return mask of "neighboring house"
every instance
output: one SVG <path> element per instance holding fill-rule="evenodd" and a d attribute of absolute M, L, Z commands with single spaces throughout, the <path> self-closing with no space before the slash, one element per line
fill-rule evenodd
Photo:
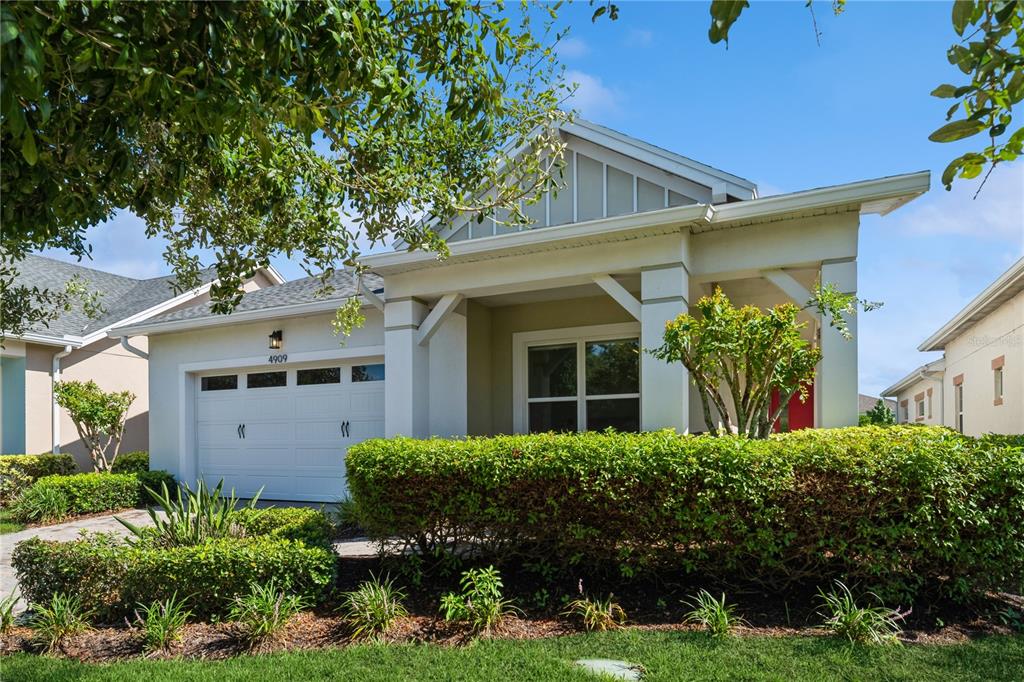
<path fill-rule="evenodd" d="M 862 394 L 858 394 L 858 414 L 865 414 L 875 408 L 876 405 L 880 398 L 875 396 L 869 396 Z M 894 416 L 896 413 L 896 402 L 888 399 L 882 399 L 883 405 L 893 412 Z"/>
<path fill-rule="evenodd" d="M 49 323 L 20 336 L 7 336 L 0 359 L 0 418 L 0 453 L 71 452 L 81 468 L 90 469 L 88 455 L 69 416 L 54 403 L 52 387 L 54 380 L 93 380 L 106 391 L 131 390 L 136 396 L 128 415 L 121 451 L 148 448 L 149 389 L 145 337 L 130 338 L 127 346 L 107 334 L 114 325 L 136 324 L 163 313 L 207 301 L 216 275 L 211 268 L 200 272 L 202 285 L 191 291 L 175 294 L 170 276 L 139 280 L 31 254 L 18 264 L 18 284 L 60 291 L 75 277 L 90 291 L 99 293 L 102 310 L 95 320 L 88 317 L 80 304 Z M 272 268 L 265 268 L 244 285 L 248 291 L 284 282 Z"/>
<path fill-rule="evenodd" d="M 1024 257 L 1015 263 L 993 283 L 918 347 L 919 352 L 942 351 L 944 356 L 917 369 L 883 392 L 884 396 L 894 396 L 899 406 L 898 421 L 946 425 L 973 436 L 989 433 L 1024 434 Z"/>
<path fill-rule="evenodd" d="M 246 295 L 233 315 L 215 316 L 204 306 L 168 313 L 110 333 L 150 336 L 152 407 L 150 447 L 153 463 L 183 479 L 221 479 L 245 496 L 263 487 L 267 499 L 334 500 L 344 494 L 344 453 L 351 444 L 372 436 L 462 436 L 556 430 L 675 428 L 678 432 L 706 430 L 698 400 L 682 365 L 662 363 L 644 350 L 660 345 L 665 324 L 718 285 L 738 304 L 772 305 L 792 299 L 805 304 L 818 278 L 856 292 L 859 215 L 888 213 L 928 190 L 929 174 L 924 172 L 760 198 L 752 182 L 596 125 L 579 121 L 561 128 L 568 150 L 564 189 L 527 208 L 536 225 L 516 230 L 493 220 L 460 220 L 438 228 L 450 244 L 450 258 L 404 248 L 363 259 L 370 273 L 360 283 L 347 273 L 336 274 L 331 296 L 315 298 L 316 280 L 300 280 Z M 807 404 L 790 404 L 789 425 L 841 426 L 858 423 L 857 344 L 807 313 L 807 338 L 819 338 L 824 356 Z M 331 322 L 340 300 L 360 292 L 367 321 L 343 342 L 332 333 Z"/>

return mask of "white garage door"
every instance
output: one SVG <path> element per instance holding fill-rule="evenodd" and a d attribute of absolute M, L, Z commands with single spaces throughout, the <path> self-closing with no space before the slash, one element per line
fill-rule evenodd
<path fill-rule="evenodd" d="M 345 456 L 349 445 L 384 434 L 384 364 L 329 364 L 312 367 L 260 369 L 205 374 L 199 378 L 196 415 L 197 471 L 210 486 L 223 479 L 225 491 L 233 488 L 239 497 L 250 497 L 262 488 L 261 499 L 333 502 L 346 495 Z"/>

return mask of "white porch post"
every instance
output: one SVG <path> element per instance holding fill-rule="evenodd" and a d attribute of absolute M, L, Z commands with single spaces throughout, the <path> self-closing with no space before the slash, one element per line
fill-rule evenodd
<path fill-rule="evenodd" d="M 415 437 L 429 436 L 429 346 L 419 344 L 419 326 L 428 313 L 424 302 L 411 298 L 385 302 L 384 311 L 386 372 L 385 377 L 385 436 L 390 437 L 400 435 Z"/>
<path fill-rule="evenodd" d="M 467 369 L 467 327 L 466 306 L 463 301 L 446 316 L 428 342 L 429 356 L 429 435 L 445 437 L 465 436 L 467 432 L 467 388 L 468 384 Z"/>
<path fill-rule="evenodd" d="M 661 361 L 644 351 L 660 346 L 663 341 L 665 323 L 688 310 L 689 274 L 683 262 L 643 270 L 641 274 L 641 346 L 642 350 L 640 362 L 641 376 L 641 430 L 654 430 L 664 428 L 675 428 L 680 434 L 689 429 L 689 386 L 688 373 L 681 364 Z"/>
<path fill-rule="evenodd" d="M 848 318 L 848 326 L 853 338 L 847 341 L 831 326 L 826 318 L 821 319 L 820 343 L 822 354 L 816 386 L 817 426 L 826 428 L 856 425 L 858 421 L 858 360 L 857 319 L 855 313 Z M 843 293 L 856 294 L 857 286 L 856 260 L 824 261 L 821 267 L 821 284 L 834 284 Z"/>

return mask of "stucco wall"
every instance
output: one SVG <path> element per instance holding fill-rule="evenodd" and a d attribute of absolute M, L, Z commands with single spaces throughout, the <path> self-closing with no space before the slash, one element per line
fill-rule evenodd
<path fill-rule="evenodd" d="M 942 406 L 944 401 L 942 380 L 923 378 L 909 386 L 897 395 L 897 420 L 901 423 L 914 423 L 930 425 L 939 425 L 943 424 Z M 918 418 L 916 410 L 916 399 L 919 395 L 923 398 L 925 406 L 925 414 L 923 418 Z M 906 407 L 902 404 L 906 400 Z"/>
<path fill-rule="evenodd" d="M 469 435 L 488 435 L 492 433 L 492 377 L 491 373 L 492 341 L 491 329 L 492 323 L 491 309 L 473 301 L 467 301 L 467 429 Z"/>
<path fill-rule="evenodd" d="M 283 331 L 283 348 L 273 353 L 285 353 L 293 358 L 301 353 L 323 351 L 351 350 L 366 346 L 380 346 L 384 344 L 383 316 L 375 309 L 363 309 L 367 321 L 344 340 L 332 334 L 330 313 L 262 322 L 221 326 L 210 329 L 152 336 L 150 342 L 149 381 L 154 390 L 150 398 L 151 413 L 149 447 L 152 467 L 168 470 L 177 475 L 189 475 L 183 471 L 183 457 L 192 445 L 180 442 L 182 421 L 191 418 L 190 410 L 194 396 L 182 380 L 184 370 L 178 366 L 190 363 L 228 361 L 240 358 L 254 358 L 264 366 L 269 355 L 268 335 L 275 330 Z"/>
<path fill-rule="evenodd" d="M 608 296 L 595 297 L 497 307 L 491 309 L 491 433 L 511 433 L 513 429 L 512 384 L 512 334 L 521 332 L 635 321 L 621 306 Z"/>
<path fill-rule="evenodd" d="M 990 432 L 1001 433 L 1024 433 L 1024 294 L 1018 294 L 948 344 L 945 349 L 946 365 L 944 380 L 945 395 L 944 408 L 946 424 L 955 424 L 953 384 L 956 377 L 963 375 L 964 407 L 964 432 L 970 435 L 979 435 Z M 994 405 L 994 384 L 992 361 L 1002 356 L 1004 360 L 1003 374 L 1004 394 L 1001 405 Z"/>
<path fill-rule="evenodd" d="M 33 344 L 26 344 L 25 351 L 26 362 L 25 373 L 25 410 L 26 418 L 25 447 L 26 453 L 33 454 L 50 452 L 52 447 L 51 434 L 51 371 L 53 354 L 62 349 L 52 346 L 45 346 Z"/>

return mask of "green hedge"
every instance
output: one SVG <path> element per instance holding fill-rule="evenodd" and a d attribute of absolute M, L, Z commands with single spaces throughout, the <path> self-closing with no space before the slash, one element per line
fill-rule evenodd
<path fill-rule="evenodd" d="M 272 580 L 285 589 L 316 601 L 322 598 L 334 581 L 336 559 L 331 551 L 318 547 L 308 547 L 300 542 L 272 537 L 234 538 L 213 540 L 201 545 L 171 548 L 150 546 L 145 543 L 130 545 L 111 535 L 97 534 L 70 542 L 47 541 L 35 538 L 21 542 L 15 548 L 12 559 L 23 597 L 31 602 L 47 601 L 56 593 L 76 595 L 82 598 L 84 607 L 96 609 L 101 618 L 115 620 L 129 616 L 138 603 L 149 603 L 172 596 L 187 597 L 189 608 L 197 618 L 224 617 L 236 596 L 249 593 L 252 584 L 267 584 Z"/>
<path fill-rule="evenodd" d="M 41 477 L 56 474 L 68 475 L 74 473 L 76 469 L 75 462 L 71 454 L 56 454 L 24 455 L 0 455 L 0 504 L 6 505 L 11 502 L 25 489 Z"/>
<path fill-rule="evenodd" d="M 149 455 L 148 451 L 133 451 L 117 455 L 111 467 L 111 473 L 140 473 L 149 471 Z"/>
<path fill-rule="evenodd" d="M 372 539 L 394 542 L 421 551 L 470 552 L 591 567 L 614 565 L 627 575 L 645 569 L 724 574 L 776 583 L 799 579 L 823 585 L 837 576 L 894 598 L 911 597 L 927 587 L 962 596 L 972 590 L 1019 585 L 1024 567 L 1024 455 L 1020 448 L 984 445 L 946 429 L 895 426 L 800 431 L 759 442 L 732 437 L 678 436 L 673 433 L 532 435 L 458 440 L 372 439 L 349 448 L 346 463 L 350 492 L 365 514 L 364 524 Z"/>
<path fill-rule="evenodd" d="M 174 479 L 169 473 L 162 471 L 148 471 L 139 473 L 116 474 L 112 473 L 91 473 L 67 475 L 52 475 L 41 478 L 23 491 L 21 500 L 12 506 L 13 513 L 24 521 L 56 521 L 67 517 L 147 505 L 154 500 L 146 488 L 159 491 L 165 482 L 170 489 L 174 484 Z M 52 498 L 59 500 L 58 509 L 52 509 L 47 518 L 30 518 L 28 508 L 39 497 Z"/>
<path fill-rule="evenodd" d="M 333 533 L 333 529 L 327 516 L 323 511 L 311 508 L 276 508 L 254 510 L 244 509 L 239 511 L 239 521 L 248 535 L 267 535 L 280 538 L 300 541 L 309 546 L 330 546 Z"/>

